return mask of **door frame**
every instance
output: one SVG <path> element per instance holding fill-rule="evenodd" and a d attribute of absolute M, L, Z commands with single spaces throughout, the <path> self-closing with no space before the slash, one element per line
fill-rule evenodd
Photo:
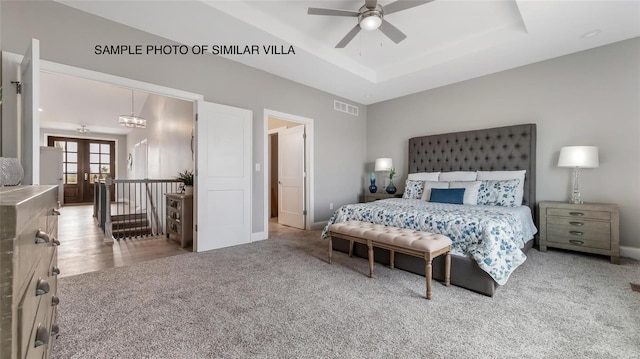
<path fill-rule="evenodd" d="M 305 163 L 306 167 L 305 186 L 306 207 L 307 213 L 305 221 L 305 229 L 310 230 L 314 221 L 314 130 L 314 120 L 309 118 L 268 109 L 265 108 L 263 118 L 263 189 L 263 224 L 264 232 L 260 233 L 253 233 L 254 240 L 264 239 L 268 238 L 269 232 L 269 215 L 270 211 L 269 202 L 269 170 L 270 162 L 268 154 L 269 154 L 269 133 L 268 126 L 269 118 L 276 118 L 292 122 L 303 124 L 305 127 L 306 138 L 305 145 Z"/>

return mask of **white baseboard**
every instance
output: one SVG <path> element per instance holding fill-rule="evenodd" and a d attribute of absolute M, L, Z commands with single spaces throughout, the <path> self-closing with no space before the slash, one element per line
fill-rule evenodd
<path fill-rule="evenodd" d="M 311 229 L 314 230 L 322 230 L 327 225 L 328 221 L 323 221 L 319 222 L 315 222 L 311 225 Z"/>
<path fill-rule="evenodd" d="M 640 248 L 635 247 L 621 246 L 620 249 L 620 253 L 622 257 L 632 258 L 633 259 L 640 260 Z"/>
<path fill-rule="evenodd" d="M 267 232 L 263 232 L 265 231 L 261 232 L 252 233 L 252 237 L 251 238 L 252 242 L 255 241 L 263 240 L 268 239 L 268 235 Z"/>

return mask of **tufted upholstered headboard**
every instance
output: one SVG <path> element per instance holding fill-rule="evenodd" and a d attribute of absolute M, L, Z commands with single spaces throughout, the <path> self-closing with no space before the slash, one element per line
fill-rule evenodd
<path fill-rule="evenodd" d="M 526 170 L 524 189 L 523 204 L 530 207 L 533 215 L 535 214 L 536 196 L 536 124 L 524 124 L 502 127 L 417 137 L 409 139 L 409 173 L 423 172 L 456 171 Z"/>

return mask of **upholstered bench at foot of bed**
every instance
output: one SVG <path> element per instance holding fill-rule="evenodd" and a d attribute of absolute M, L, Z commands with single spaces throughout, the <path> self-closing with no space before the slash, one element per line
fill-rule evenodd
<path fill-rule="evenodd" d="M 431 299 L 432 265 L 432 260 L 442 254 L 446 254 L 445 263 L 445 285 L 450 286 L 450 275 L 451 259 L 450 255 L 452 240 L 445 236 L 437 234 L 357 221 L 350 221 L 333 224 L 329 227 L 329 263 L 332 264 L 332 237 L 342 238 L 350 241 L 349 255 L 352 255 L 353 242 L 364 243 L 368 248 L 369 276 L 373 278 L 374 260 L 373 246 L 389 250 L 391 254 L 390 267 L 393 269 L 395 251 L 401 253 L 425 259 L 426 298 Z"/>

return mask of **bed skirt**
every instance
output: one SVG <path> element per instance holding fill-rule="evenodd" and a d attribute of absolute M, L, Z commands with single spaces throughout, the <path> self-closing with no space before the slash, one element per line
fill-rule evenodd
<path fill-rule="evenodd" d="M 451 254 L 451 284 L 483 294 L 492 297 L 499 286 L 488 273 L 482 270 L 472 258 Z M 424 276 L 425 274 L 425 265 L 423 259 L 405 255 L 400 253 L 396 253 L 394 267 Z M 443 282 L 444 278 L 444 258 L 441 256 L 434 259 L 433 264 L 433 278 Z M 389 251 L 381 248 L 374 248 L 374 253 L 375 261 L 384 264 L 389 265 Z M 339 238 L 333 238 L 333 249 L 342 252 L 348 253 L 349 247 L 349 241 Z M 367 246 L 359 243 L 354 243 L 354 255 L 367 259 Z M 522 250 L 526 253 L 531 249 L 535 241 L 530 239 Z"/>

